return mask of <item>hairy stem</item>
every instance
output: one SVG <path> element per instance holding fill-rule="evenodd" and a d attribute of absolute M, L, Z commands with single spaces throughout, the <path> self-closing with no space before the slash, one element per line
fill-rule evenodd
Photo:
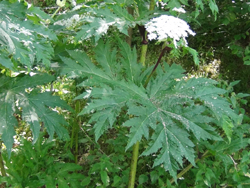
<path fill-rule="evenodd" d="M 148 45 L 144 45 L 146 44 L 142 45 L 141 54 L 143 54 L 143 56 L 141 56 L 140 60 L 140 64 L 141 62 L 143 66 L 146 66 L 145 61 L 146 61 L 146 57 L 147 49 Z"/>
<path fill-rule="evenodd" d="M 142 46 L 141 50 L 140 63 L 142 63 L 143 66 L 147 65 L 145 64 L 146 58 L 147 49 L 148 47 L 147 34 L 146 30 L 144 26 L 138 26 L 139 31 L 142 38 Z"/>

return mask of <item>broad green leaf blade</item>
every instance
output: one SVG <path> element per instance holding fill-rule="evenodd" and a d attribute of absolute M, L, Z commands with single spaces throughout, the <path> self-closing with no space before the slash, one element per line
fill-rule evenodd
<path fill-rule="evenodd" d="M 14 116 L 15 100 L 13 95 L 9 92 L 10 93 L 4 93 L 0 94 L 0 130 L 1 138 L 3 141 L 7 149 L 9 155 L 10 157 L 11 149 L 12 147 L 14 142 L 13 137 L 15 134 L 14 126 L 17 125 L 17 121 L 15 117 Z"/>
<path fill-rule="evenodd" d="M 149 129 L 148 125 L 143 124 L 146 122 L 147 122 L 148 117 L 144 117 L 146 118 L 133 118 L 125 122 L 124 125 L 125 126 L 131 127 L 130 132 L 130 133 L 127 146 L 126 145 L 126 150 L 130 148 L 132 146 L 138 141 L 141 141 L 143 135 L 147 140 L 149 136 Z"/>
<path fill-rule="evenodd" d="M 25 99 L 21 101 L 21 106 L 23 106 L 23 110 L 22 115 L 23 120 L 27 121 L 30 125 L 31 130 L 33 134 L 33 142 L 34 144 L 37 140 L 38 139 L 41 127 L 40 126 L 40 120 L 38 114 L 37 115 L 36 110 L 33 106 L 32 108 L 32 104 L 30 104 L 28 99 Z"/>
<path fill-rule="evenodd" d="M 169 89 L 173 86 L 174 82 L 175 84 L 174 79 L 180 78 L 179 79 L 183 77 L 182 72 L 183 74 L 184 70 L 181 66 L 173 64 L 170 68 L 167 64 L 164 64 L 164 66 L 166 71 L 165 75 L 162 71 L 161 75 L 159 72 L 155 80 L 149 83 L 147 88 L 150 92 L 149 94 L 151 99 L 155 97 L 165 90 Z"/>
<path fill-rule="evenodd" d="M 147 182 L 148 180 L 148 176 L 144 174 L 143 174 L 139 176 L 139 184 L 142 184 Z"/>
<path fill-rule="evenodd" d="M 65 139 L 69 138 L 67 130 L 61 125 L 67 125 L 67 123 L 62 116 L 59 116 L 57 112 L 51 110 L 48 108 L 55 108 L 56 106 L 64 108 L 71 110 L 65 102 L 59 99 L 59 97 L 55 97 L 48 93 L 41 93 L 36 89 L 34 87 L 53 81 L 54 77 L 47 74 L 36 75 L 32 76 L 20 74 L 19 76 L 14 78 L 2 76 L 0 86 L 0 121 L 0 133 L 2 134 L 2 138 L 7 148 L 9 155 L 13 144 L 13 137 L 15 134 L 14 128 L 17 124 L 16 118 L 14 117 L 14 113 L 21 113 L 22 119 L 30 124 L 31 129 L 34 137 L 33 142 L 35 142 L 38 138 L 40 130 L 40 123 L 43 122 L 49 133 L 52 137 L 55 131 L 58 134 L 59 138 L 63 138 Z M 29 92 L 31 93 L 25 92 L 28 88 L 33 91 Z M 18 107 L 23 110 L 18 112 L 17 108 Z"/>
<path fill-rule="evenodd" d="M 125 70 L 126 76 L 126 78 L 131 81 L 139 85 L 142 83 L 138 83 L 138 79 L 142 69 L 142 65 L 137 63 L 137 55 L 136 50 L 135 48 L 131 49 L 127 43 L 120 40 L 119 41 L 121 52 L 120 52 L 123 57 L 122 59 L 121 57 L 122 67 L 123 65 Z"/>
<path fill-rule="evenodd" d="M 77 39 L 75 40 L 81 40 L 79 39 L 85 40 L 93 36 L 95 36 L 95 41 L 98 41 L 101 37 L 103 35 L 106 33 L 110 25 L 113 25 L 113 21 L 107 22 L 104 19 L 100 18 L 90 17 L 89 19 L 88 17 L 89 24 L 84 25 L 82 26 L 80 31 L 77 34 L 75 38 Z"/>
<path fill-rule="evenodd" d="M 193 56 L 193 60 L 195 64 L 195 65 L 199 66 L 199 61 L 198 52 L 195 50 L 189 47 L 187 47 L 189 53 Z"/>
<path fill-rule="evenodd" d="M 176 8 L 180 8 L 181 6 L 180 2 L 176 0 L 169 0 L 168 5 L 167 3 L 168 8 L 172 9 L 176 7 Z"/>
<path fill-rule="evenodd" d="M 109 185 L 110 180 L 108 175 L 106 171 L 104 170 L 103 169 L 100 173 L 101 175 L 101 179 L 105 187 Z"/>
<path fill-rule="evenodd" d="M 81 186 L 87 186 L 91 181 L 90 177 L 86 177 L 86 179 L 85 177 L 81 183 Z"/>
<path fill-rule="evenodd" d="M 222 121 L 222 127 L 228 139 L 229 143 L 231 142 L 231 139 L 234 126 L 231 119 L 227 116 L 223 116 Z"/>
<path fill-rule="evenodd" d="M 130 14 L 128 13 L 127 9 L 120 7 L 122 6 L 113 5 L 112 7 L 115 14 L 121 18 L 126 19 L 124 20 L 128 20 L 132 22 L 134 21 L 134 17 Z"/>
<path fill-rule="evenodd" d="M 50 82 L 54 80 L 54 76 L 46 74 L 37 74 L 33 76 L 25 76 L 19 79 L 17 78 L 14 83 L 15 83 L 14 87 L 11 88 L 11 90 L 18 94 L 19 91 L 23 91 L 26 88 L 32 88 L 42 84 Z"/>
<path fill-rule="evenodd" d="M 121 110 L 126 104 L 125 102 L 127 101 L 129 96 L 125 94 L 126 95 L 122 95 L 122 91 L 118 89 L 113 90 L 109 89 L 107 93 L 106 91 L 108 90 L 97 89 L 93 89 L 93 90 L 90 96 L 92 96 L 96 97 L 101 95 L 105 95 L 105 100 L 96 100 L 95 99 L 93 103 L 91 103 L 80 112 L 79 115 L 90 113 L 94 111 L 94 115 L 93 113 L 89 122 L 90 123 L 96 122 L 95 123 L 94 127 L 95 131 L 95 137 L 97 141 L 99 138 L 104 132 L 106 130 L 109 128 L 112 128 L 113 125 L 116 120 L 117 116 L 120 114 Z"/>
<path fill-rule="evenodd" d="M 36 75 L 33 77 L 28 76 L 12 78 L 2 76 L 1 78 L 0 91 L 1 92 L 0 99 L 0 119 L 1 119 L 0 123 L 2 138 L 7 148 L 9 154 L 10 156 L 11 149 L 14 141 L 13 140 L 13 136 L 15 135 L 14 126 L 18 125 L 17 124 L 17 120 L 14 116 L 15 111 L 16 113 L 15 104 L 16 100 L 20 99 L 19 96 L 25 95 L 25 88 L 28 88 L 51 81 L 54 77 L 45 74 L 43 75 Z"/>
<path fill-rule="evenodd" d="M 76 40 L 82 39 L 84 40 L 94 36 L 96 42 L 100 39 L 102 35 L 106 34 L 110 26 L 116 26 L 120 32 L 126 34 L 124 35 L 128 35 L 127 30 L 130 26 L 134 27 L 136 25 L 133 17 L 129 14 L 128 14 L 126 9 L 121 8 L 119 4 L 114 4 L 113 6 L 109 5 L 109 7 L 114 10 L 112 12 L 108 7 L 95 8 L 97 9 L 91 8 L 87 8 L 85 14 L 87 15 L 81 20 L 85 23 L 84 25 L 80 27 L 80 31 L 78 32 L 76 36 Z"/>
<path fill-rule="evenodd" d="M 224 116 L 228 117 L 233 123 L 238 121 L 237 115 L 231 108 L 229 103 L 221 96 L 228 91 L 216 87 L 217 82 L 213 80 L 204 78 L 194 78 L 185 80 L 183 74 L 184 70 L 179 66 L 175 65 L 169 66 L 165 63 L 156 70 L 157 75 L 151 79 L 146 88 L 142 87 L 141 81 L 147 76 L 142 73 L 142 67 L 137 64 L 136 49 L 131 50 L 129 46 L 119 40 L 122 58 L 121 61 L 122 71 L 114 69 L 109 65 L 114 64 L 115 54 L 106 57 L 101 54 L 101 48 L 106 50 L 110 49 L 108 44 L 99 43 L 96 55 L 100 66 L 92 64 L 85 54 L 83 59 L 74 54 L 72 56 L 75 60 L 70 59 L 68 65 L 68 70 L 77 65 L 72 71 L 83 77 L 88 77 L 87 80 L 79 85 L 90 87 L 89 98 L 89 102 L 79 115 L 86 114 L 92 114 L 89 123 L 94 125 L 96 141 L 106 130 L 112 127 L 115 121 L 119 122 L 119 116 L 122 109 L 126 109 L 127 120 L 122 125 L 130 128 L 126 150 L 143 138 L 150 141 L 146 149 L 141 155 L 146 155 L 157 154 L 156 159 L 154 161 L 154 166 L 161 165 L 176 179 L 177 170 L 183 165 L 183 157 L 195 165 L 194 142 L 201 141 L 212 140 L 221 141 L 222 139 L 216 132 L 216 128 L 221 129 L 220 119 Z M 109 75 L 118 75 L 122 75 L 114 79 Z M 86 92 L 78 97 L 86 97 Z M 151 68 L 145 71 L 150 73 Z M 105 59 L 100 63 L 102 57 Z"/>
<path fill-rule="evenodd" d="M 154 144 L 153 140 L 147 150 L 144 151 L 142 155 L 148 155 L 154 152 L 158 152 L 156 151 L 161 148 L 160 153 L 160 154 L 157 158 L 154 163 L 154 167 L 158 165 L 163 164 L 165 169 L 170 172 L 170 173 L 174 178 L 176 175 L 176 171 L 178 168 L 178 166 L 175 161 L 177 161 L 181 166 L 182 164 L 182 158 L 184 157 L 190 161 L 193 165 L 195 165 L 194 160 L 194 152 L 193 148 L 194 144 L 188 138 L 189 136 L 186 131 L 180 129 L 180 128 L 172 126 L 167 126 L 167 124 L 165 124 L 165 120 L 164 120 L 161 125 L 157 126 L 156 132 L 155 133 L 152 137 L 152 139 L 155 140 Z"/>
<path fill-rule="evenodd" d="M 216 18 L 216 16 L 218 12 L 219 12 L 218 7 L 216 4 L 215 0 L 209 0 L 209 6 L 213 14 L 215 15 L 215 20 Z"/>
<path fill-rule="evenodd" d="M 66 65 L 63 67 L 62 74 L 68 74 L 68 76 L 72 78 L 82 76 L 80 77 L 93 76 L 95 77 L 93 78 L 97 80 L 93 80 L 87 80 L 91 82 L 91 81 L 102 80 L 104 81 L 105 80 L 108 82 L 112 81 L 111 80 L 110 76 L 106 74 L 100 69 L 98 69 L 92 62 L 84 61 L 84 63 L 81 59 L 77 58 L 81 64 L 76 63 L 76 61 L 69 58 L 61 57 L 61 58 Z"/>
<path fill-rule="evenodd" d="M 188 98 L 192 98 L 198 99 L 204 102 L 204 105 L 208 107 L 216 118 L 219 120 L 223 117 L 223 115 L 229 116 L 232 120 L 237 121 L 238 117 L 238 115 L 231 109 L 230 105 L 227 100 L 221 97 L 220 95 L 225 94 L 227 91 L 223 89 L 218 88 L 214 86 L 217 82 L 213 80 L 204 78 L 191 78 L 193 79 L 189 79 L 186 83 L 185 81 L 180 81 L 177 85 L 176 90 L 179 90 L 177 95 L 181 96 L 185 96 Z"/>
<path fill-rule="evenodd" d="M 63 177 L 59 177 L 57 181 L 58 181 L 58 187 L 63 188 L 69 188 L 68 183 Z"/>
<path fill-rule="evenodd" d="M 180 0 L 181 3 L 188 6 L 189 4 L 188 5 L 188 0 Z"/>
<path fill-rule="evenodd" d="M 45 22 L 45 19 L 50 19 L 49 16 L 37 8 L 31 7 L 27 8 L 27 3 L 21 2 L 10 3 L 9 1 L 0 1 L 0 16 L 1 20 L 0 29 L 0 41 L 2 57 L 10 57 L 21 64 L 26 65 L 29 69 L 36 62 L 41 62 L 45 65 L 50 66 L 50 61 L 54 53 L 51 42 L 51 40 L 57 41 L 57 37 L 54 31 L 50 30 L 46 25 L 41 23 Z M 4 62 L 0 63 L 7 67 L 12 67 L 10 64 L 9 66 Z"/>
<path fill-rule="evenodd" d="M 0 56 L 0 64 L 5 67 L 11 70 L 14 70 L 14 66 L 10 59 L 6 56 L 6 53 L 5 55 L 1 53 Z M 0 32 L 1 34 L 1 30 Z"/>
<path fill-rule="evenodd" d="M 68 124 L 64 119 L 62 116 L 58 115 L 58 113 L 53 111 L 49 110 L 47 106 L 54 107 L 58 106 L 65 107 L 66 106 L 64 101 L 59 100 L 58 97 L 51 96 L 51 94 L 49 93 L 41 93 L 31 92 L 30 96 L 29 94 L 24 96 L 26 97 L 20 98 L 20 105 L 23 109 L 23 119 L 25 119 L 31 125 L 34 137 L 34 142 L 35 142 L 39 135 L 40 125 L 41 124 L 37 122 L 43 122 L 44 126 L 46 127 L 48 132 L 51 137 L 53 137 L 54 133 L 55 132 L 56 132 L 60 139 L 64 139 L 65 140 L 69 139 L 69 136 L 67 130 L 61 125 L 68 125 Z M 28 116 L 31 115 L 33 116 Z"/>
<path fill-rule="evenodd" d="M 96 59 L 101 66 L 103 67 L 104 71 L 114 79 L 115 77 L 114 72 L 115 74 L 115 70 L 113 69 L 117 68 L 116 55 L 116 51 L 111 51 L 109 43 L 104 44 L 104 43 L 101 39 L 95 49 L 95 55 Z"/>
<path fill-rule="evenodd" d="M 125 126 L 131 127 L 127 147 L 126 145 L 126 150 L 135 144 L 136 142 L 141 140 L 142 136 L 144 136 L 147 140 L 149 137 L 149 127 L 154 127 L 155 125 L 156 120 L 155 119 L 155 114 L 157 113 L 157 109 L 153 106 L 150 107 L 152 108 L 146 107 L 148 108 L 136 106 L 135 105 L 131 103 L 132 104 L 129 104 L 128 114 L 136 116 L 139 116 L 130 119 L 123 124 Z"/>

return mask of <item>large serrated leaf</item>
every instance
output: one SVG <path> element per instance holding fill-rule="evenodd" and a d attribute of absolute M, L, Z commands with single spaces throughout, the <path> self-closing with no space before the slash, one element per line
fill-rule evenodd
<path fill-rule="evenodd" d="M 127 143 L 126 150 L 144 138 L 149 141 L 147 148 L 141 155 L 157 154 L 156 159 L 154 161 L 154 166 L 163 164 L 164 167 L 175 179 L 177 171 L 183 165 L 183 157 L 195 165 L 194 142 L 201 141 L 212 140 L 221 141 L 222 139 L 216 131 L 216 127 L 220 129 L 220 119 L 223 117 L 228 117 L 230 121 L 234 122 L 238 121 L 236 113 L 231 108 L 229 103 L 221 96 L 228 91 L 216 87 L 217 82 L 213 80 L 204 78 L 194 78 L 185 80 L 183 74 L 184 70 L 179 66 L 174 64 L 170 67 L 165 63 L 163 66 L 156 69 L 157 76 L 152 78 L 145 89 L 142 82 L 146 77 L 146 73 L 150 74 L 151 67 L 143 73 L 143 67 L 137 64 L 136 50 L 129 47 L 126 43 L 119 41 L 120 53 L 116 54 L 114 52 L 107 56 L 101 55 L 101 48 L 106 51 L 110 48 L 109 44 L 100 43 L 96 50 L 97 65 L 93 64 L 85 55 L 83 59 L 77 55 L 72 56 L 77 64 L 74 65 L 72 59 L 63 59 L 67 66 L 69 76 L 73 74 L 83 77 L 87 75 L 88 79 L 81 84 L 91 88 L 89 95 L 90 101 L 80 114 L 92 114 L 89 123 L 94 125 L 96 140 L 108 129 L 111 128 L 118 118 L 122 108 L 126 110 L 127 119 L 122 125 L 130 128 Z M 122 70 L 111 67 L 115 62 L 115 56 L 119 56 L 122 60 L 116 63 L 123 68 Z M 77 68 L 70 68 L 69 65 L 73 66 L 77 66 Z M 82 96 L 86 97 L 86 92 Z M 121 75 L 118 77 L 113 75 Z"/>
<path fill-rule="evenodd" d="M 56 34 L 45 25 L 39 23 L 45 21 L 45 19 L 50 19 L 47 15 L 37 8 L 32 7 L 28 8 L 26 4 L 23 2 L 10 3 L 9 1 L 0 1 L 0 47 L 5 50 L 0 51 L 3 53 L 2 57 L 11 57 L 15 59 L 15 61 L 27 66 L 30 69 L 35 62 L 41 62 L 45 65 L 49 67 L 51 58 L 54 52 L 50 40 L 57 40 Z M 5 61 L 0 63 L 7 68 L 12 68 L 13 66 L 9 63 L 12 61 L 8 61 L 8 65 Z"/>
<path fill-rule="evenodd" d="M 15 134 L 14 128 L 17 124 L 17 120 L 14 116 L 14 113 L 21 113 L 22 119 L 28 123 L 29 123 L 33 134 L 33 142 L 35 142 L 38 138 L 41 127 L 40 126 L 41 121 L 47 129 L 51 137 L 56 132 L 60 138 L 64 138 L 65 139 L 69 138 L 67 130 L 61 125 L 67 125 L 67 123 L 62 116 L 59 116 L 57 112 L 52 111 L 47 107 L 53 108 L 57 106 L 65 108 L 71 110 L 69 106 L 63 101 L 58 98 L 60 97 L 55 97 L 48 93 L 41 93 L 34 89 L 37 85 L 41 85 L 50 82 L 54 80 L 54 76 L 46 74 L 39 74 L 32 76 L 22 74 L 17 77 L 13 78 L 3 76 L 1 77 L 0 92 L 0 129 L 1 137 L 3 141 L 7 148 L 9 155 L 13 144 L 13 137 Z M 26 89 L 33 89 L 30 93 L 26 92 Z M 20 112 L 16 109 L 17 105 L 21 110 Z"/>

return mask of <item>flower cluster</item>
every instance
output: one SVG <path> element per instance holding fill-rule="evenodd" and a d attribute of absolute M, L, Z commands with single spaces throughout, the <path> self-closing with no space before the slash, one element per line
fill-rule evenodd
<path fill-rule="evenodd" d="M 188 24 L 183 20 L 175 17 L 173 16 L 163 15 L 159 17 L 151 19 L 145 26 L 149 34 L 148 33 L 148 38 L 149 40 L 153 40 L 155 39 L 160 40 L 167 39 L 168 37 L 172 38 L 175 46 L 177 49 L 177 41 L 180 41 L 178 40 L 183 39 L 185 43 L 186 46 L 187 44 L 186 37 L 190 34 L 194 36 L 195 34 L 190 28 Z"/>

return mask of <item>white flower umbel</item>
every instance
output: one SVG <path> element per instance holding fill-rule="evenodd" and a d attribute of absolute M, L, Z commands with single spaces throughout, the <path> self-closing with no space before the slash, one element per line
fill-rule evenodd
<path fill-rule="evenodd" d="M 181 39 L 183 39 L 186 47 L 188 43 L 187 44 L 186 38 L 189 34 L 194 36 L 195 34 L 190 28 L 188 24 L 183 20 L 175 17 L 173 16 L 163 15 L 159 17 L 151 19 L 145 26 L 148 33 L 148 39 L 151 40 L 163 40 L 169 38 L 167 37 L 172 38 L 175 46 L 177 49 L 177 42 Z"/>

